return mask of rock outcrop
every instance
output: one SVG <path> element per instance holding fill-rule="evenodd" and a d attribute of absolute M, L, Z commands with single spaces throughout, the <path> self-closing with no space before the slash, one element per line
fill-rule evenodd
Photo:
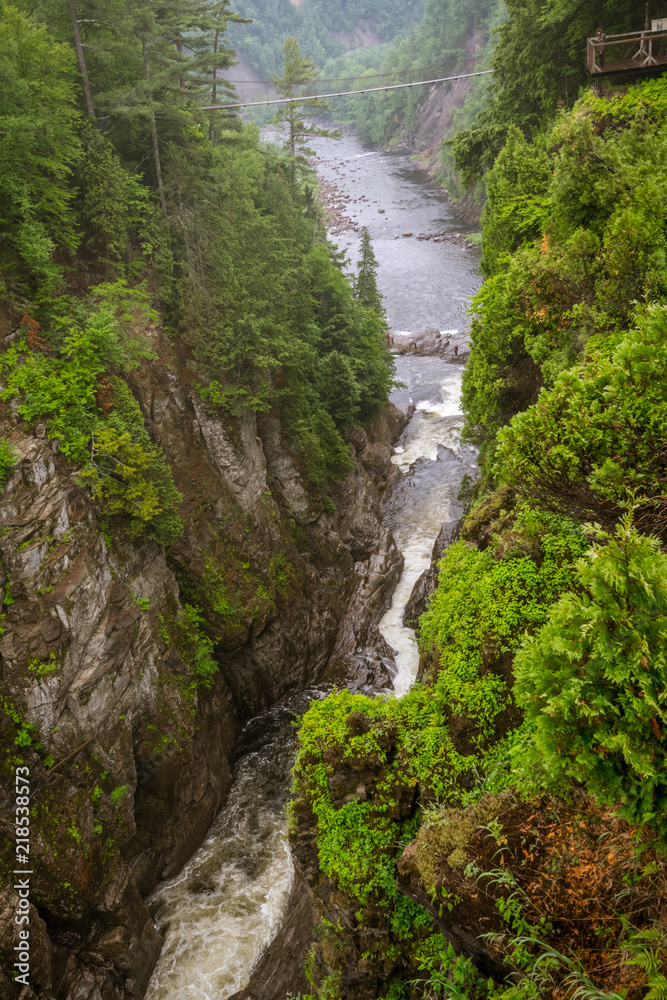
<path fill-rule="evenodd" d="M 413 333 L 394 333 L 392 341 L 393 347 L 401 354 L 413 354 L 440 357 L 450 362 L 460 364 L 465 363 L 469 355 L 469 346 L 466 332 L 454 330 L 442 331 L 430 327 Z"/>
<path fill-rule="evenodd" d="M 183 499 L 184 534 L 166 550 L 151 540 L 130 540 L 104 522 L 69 464 L 39 426 L 30 430 L 8 406 L 2 412 L 3 432 L 21 456 L 0 502 L 0 569 L 4 591 L 0 675 L 2 768 L 0 861 L 7 876 L 0 898 L 2 912 L 0 998 L 19 996 L 11 981 L 11 953 L 19 938 L 11 917 L 19 903 L 10 874 L 15 866 L 13 770 L 20 758 L 30 768 L 31 804 L 30 874 L 32 987 L 20 997 L 50 1000 L 127 1000 L 142 996 L 161 946 L 144 899 L 159 880 L 174 874 L 198 847 L 230 787 L 229 754 L 244 720 L 321 675 L 335 649 L 337 662 L 357 661 L 362 682 L 387 670 L 386 653 L 374 631 L 374 615 L 386 603 L 401 563 L 392 538 L 379 530 L 379 500 L 396 472 L 389 461 L 390 447 L 406 421 L 392 406 L 352 437 L 356 465 L 330 502 L 309 480 L 298 453 L 282 433 L 279 415 L 248 413 L 234 421 L 206 407 L 199 394 L 196 368 L 184 347 L 175 348 L 156 330 L 151 335 L 159 357 L 133 372 L 130 381 L 152 439 L 162 446 Z M 197 635 L 213 640 L 218 671 L 208 689 L 197 676 Z M 364 594 L 365 625 L 351 627 L 348 611 Z"/>

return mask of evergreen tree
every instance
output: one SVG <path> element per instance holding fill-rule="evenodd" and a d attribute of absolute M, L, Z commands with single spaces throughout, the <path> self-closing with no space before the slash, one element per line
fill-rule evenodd
<path fill-rule="evenodd" d="M 308 170 L 307 157 L 315 153 L 304 142 L 310 137 L 326 137 L 336 139 L 342 138 L 340 130 L 330 130 L 308 122 L 330 106 L 328 102 L 313 98 L 308 101 L 309 111 L 305 111 L 302 105 L 303 101 L 296 100 L 280 108 L 271 120 L 275 123 L 285 123 L 288 131 L 286 145 L 289 154 L 292 183 L 296 183 L 298 168 Z M 297 97 L 296 88 L 312 82 L 319 74 L 315 64 L 309 56 L 301 56 L 297 37 L 289 37 L 283 46 L 284 62 L 284 71 L 282 76 L 273 75 L 273 83 L 278 92 L 285 97 Z"/>
<path fill-rule="evenodd" d="M 60 280 L 61 270 L 53 258 L 58 245 L 74 251 L 78 241 L 72 202 L 71 172 L 82 151 L 77 131 L 79 116 L 74 104 L 76 70 L 72 51 L 67 45 L 55 43 L 46 30 L 14 8 L 5 7 L 0 18 L 0 271 L 11 289 L 26 294 L 34 278 L 41 281 L 46 295 L 52 294 Z"/>
<path fill-rule="evenodd" d="M 386 316 L 383 301 L 383 297 L 378 288 L 376 278 L 378 267 L 371 240 L 367 227 L 361 229 L 360 256 L 357 266 L 357 274 L 354 281 L 354 287 L 355 295 L 365 307 L 375 310 L 386 327 Z"/>
<path fill-rule="evenodd" d="M 249 24 L 251 19 L 239 17 L 230 10 L 229 0 L 216 0 L 209 6 L 209 21 L 206 36 L 207 43 L 199 58 L 199 70 L 209 84 L 211 105 L 216 105 L 219 100 L 219 91 L 223 91 L 225 100 L 232 102 L 236 96 L 234 86 L 219 74 L 237 64 L 234 50 L 224 42 L 225 34 L 229 22 Z M 214 142 L 223 122 L 228 126 L 237 122 L 237 117 L 225 112 L 211 110 L 209 120 L 209 140 Z"/>
<path fill-rule="evenodd" d="M 579 592 L 564 596 L 553 608 L 548 622 L 515 657 L 515 698 L 525 714 L 532 746 L 524 745 L 518 752 L 522 766 L 542 765 L 548 785 L 556 790 L 573 779 L 584 783 L 590 792 L 611 806 L 621 801 L 622 811 L 631 823 L 646 823 L 667 835 L 667 758 L 665 738 L 667 727 L 667 659 L 664 640 L 667 632 L 667 558 L 656 539 L 639 535 L 627 514 L 614 537 L 600 532 L 600 540 L 577 565 Z"/>

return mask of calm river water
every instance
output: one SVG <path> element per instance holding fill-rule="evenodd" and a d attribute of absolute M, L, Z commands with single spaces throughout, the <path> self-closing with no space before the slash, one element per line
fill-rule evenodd
<path fill-rule="evenodd" d="M 154 918 L 164 936 L 164 948 L 147 992 L 147 1000 L 224 1000 L 245 985 L 257 961 L 278 930 L 293 881 L 293 871 L 284 835 L 283 808 L 287 799 L 293 748 L 292 718 L 306 709 L 309 699 L 323 697 L 326 691 L 314 688 L 250 722 L 243 732 L 233 764 L 234 783 L 228 802 L 213 825 L 204 844 L 179 875 L 160 886 L 150 901 Z M 433 326 L 441 330 L 460 330 L 465 324 L 466 304 L 479 286 L 477 251 L 446 242 L 436 244 L 399 236 L 404 232 L 466 232 L 443 196 L 405 154 L 376 151 L 364 147 L 355 135 L 348 132 L 340 142 L 317 140 L 318 174 L 336 185 L 348 199 L 347 214 L 370 231 L 378 264 L 378 283 L 384 296 L 390 327 L 398 333 Z M 379 626 L 396 653 L 395 693 L 407 691 L 417 670 L 418 657 L 412 631 L 402 626 L 403 611 L 415 581 L 429 564 L 432 546 L 443 522 L 457 514 L 456 497 L 463 474 L 474 471 L 474 452 L 459 442 L 461 368 L 437 358 L 397 357 L 397 378 L 405 385 L 391 395 L 398 407 L 417 407 L 391 459 L 399 466 L 403 477 L 387 504 L 385 519 L 405 557 L 405 567 L 390 608 Z M 334 239 L 356 263 L 359 238 L 354 232 L 344 232 Z"/>

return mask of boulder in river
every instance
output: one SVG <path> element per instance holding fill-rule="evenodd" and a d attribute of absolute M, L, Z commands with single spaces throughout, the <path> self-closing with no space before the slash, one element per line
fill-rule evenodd
<path fill-rule="evenodd" d="M 433 327 L 428 327 L 422 330 L 411 333 L 394 333 L 393 338 L 394 347 L 402 354 L 407 353 L 413 353 L 425 356 L 437 356 L 452 362 L 463 362 L 467 359 L 469 351 L 467 335 L 465 331 L 452 330 L 443 332 Z"/>

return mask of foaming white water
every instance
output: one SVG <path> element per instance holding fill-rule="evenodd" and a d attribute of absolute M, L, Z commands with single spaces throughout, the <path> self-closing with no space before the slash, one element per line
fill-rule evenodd
<path fill-rule="evenodd" d="M 403 626 L 403 616 L 414 585 L 430 564 L 432 549 L 443 523 L 451 517 L 462 470 L 457 458 L 461 451 L 460 432 L 463 422 L 461 411 L 461 369 L 449 367 L 435 359 L 415 359 L 403 361 L 409 368 L 404 375 L 398 362 L 398 376 L 408 382 L 408 391 L 423 397 L 416 402 L 415 412 L 391 458 L 405 476 L 400 501 L 393 512 L 391 526 L 398 547 L 404 557 L 404 569 L 393 596 L 392 603 L 380 622 L 380 630 L 395 652 L 397 672 L 393 682 L 397 697 L 405 694 L 413 682 L 418 669 L 419 657 L 414 631 Z M 434 373 L 421 367 L 428 360 Z M 446 454 L 450 461 L 441 460 Z"/>
<path fill-rule="evenodd" d="M 428 513 L 416 523 L 407 523 L 404 528 L 395 528 L 393 533 L 398 547 L 405 559 L 403 572 L 394 592 L 391 606 L 382 618 L 379 627 L 386 640 L 395 651 L 395 659 L 397 670 L 393 683 L 395 694 L 399 697 L 406 693 L 415 679 L 419 663 L 419 654 L 413 630 L 404 626 L 402 622 L 406 604 L 419 577 L 429 567 L 433 545 L 443 522 L 448 518 L 451 505 L 446 486 L 440 492 L 440 497 L 433 496 L 433 505 Z"/>
<path fill-rule="evenodd" d="M 461 389 L 461 370 L 455 369 L 440 381 L 437 398 L 421 400 L 416 403 L 416 410 L 403 441 L 395 450 L 396 454 L 392 456 L 392 461 L 405 473 L 421 458 L 434 462 L 438 460 L 438 450 L 444 446 L 457 453 L 460 447 L 460 430 L 463 423 L 463 417 L 460 411 Z"/>
<path fill-rule="evenodd" d="M 272 742 L 262 753 L 252 753 L 244 759 L 225 808 L 212 827 L 204 844 L 178 876 L 160 886 L 150 901 L 157 922 L 166 939 L 146 996 L 147 1000 L 222 1000 L 244 987 L 255 964 L 278 931 L 294 879 L 293 865 L 285 839 L 285 826 L 281 802 L 289 764 L 278 759 L 286 753 Z M 289 747 L 289 732 L 283 732 L 279 739 Z"/>

